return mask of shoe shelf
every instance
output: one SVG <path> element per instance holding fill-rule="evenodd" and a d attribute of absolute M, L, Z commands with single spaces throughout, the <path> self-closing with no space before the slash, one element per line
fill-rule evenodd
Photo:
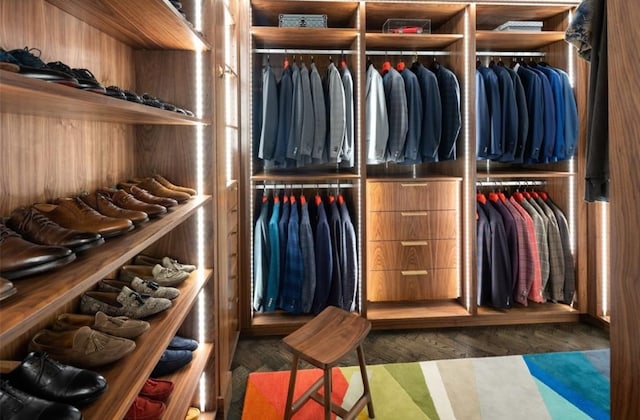
<path fill-rule="evenodd" d="M 58 118 L 134 124 L 173 125 L 210 125 L 209 121 L 189 116 L 176 112 L 161 109 L 150 106 L 114 98 L 105 95 L 45 81 L 29 78 L 16 73 L 0 70 L 0 107 L 4 112 Z"/>
<path fill-rule="evenodd" d="M 107 379 L 108 390 L 98 399 L 90 405 L 82 408 L 85 419 L 120 419 L 124 416 L 169 343 L 189 313 L 203 287 L 213 274 L 213 270 L 198 270 L 190 275 L 190 277 L 178 286 L 181 292 L 180 296 L 174 300 L 172 308 L 146 319 L 151 325 L 150 330 L 136 339 L 136 349 L 125 357 L 108 366 L 94 369 Z M 182 412 L 183 416 L 172 416 L 164 414 L 165 419 L 183 418 L 186 412 L 198 382 L 192 379 L 200 376 L 214 348 L 213 344 L 200 343 L 190 364 L 167 379 L 176 381 L 167 409 L 173 412 Z M 185 375 L 197 375 L 189 378 Z"/>
<path fill-rule="evenodd" d="M 167 0 L 46 0 L 51 4 L 78 18 L 93 27 L 117 39 L 134 48 L 141 49 L 194 50 L 192 51 L 210 50 L 211 46 L 203 36 L 193 28 L 192 24 L 183 17 Z"/>
<path fill-rule="evenodd" d="M 157 219 L 150 221 L 119 237 L 108 239 L 105 244 L 79 254 L 76 260 L 61 268 L 40 275 L 17 280 L 15 284 L 18 289 L 18 294 L 0 306 L 0 343 L 10 343 L 17 339 L 23 338 L 37 324 L 44 321 L 70 301 L 88 290 L 103 278 L 119 269 L 136 255 L 151 245 L 195 213 L 197 209 L 211 200 L 211 195 L 193 198 Z"/>

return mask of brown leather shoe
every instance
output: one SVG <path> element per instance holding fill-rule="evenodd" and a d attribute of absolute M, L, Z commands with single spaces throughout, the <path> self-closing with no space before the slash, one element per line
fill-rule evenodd
<path fill-rule="evenodd" d="M 165 187 L 173 190 L 183 192 L 188 194 L 191 196 L 197 195 L 197 191 L 194 189 L 182 186 L 179 186 L 172 183 L 162 176 L 158 174 L 157 174 L 152 177 L 158 182 Z"/>
<path fill-rule="evenodd" d="M 141 211 L 147 214 L 151 218 L 157 217 L 167 212 L 166 207 L 156 204 L 152 204 L 139 200 L 129 193 L 122 189 L 108 188 L 102 188 L 98 190 L 98 192 L 111 200 L 117 206 L 125 209 Z"/>
<path fill-rule="evenodd" d="M 50 270 L 57 267 L 65 265 L 75 260 L 76 256 L 70 249 L 59 246 L 50 246 L 38 245 L 25 240 L 15 232 L 4 225 L 0 223 L 0 275 L 9 280 Z"/>
<path fill-rule="evenodd" d="M 144 189 L 143 189 L 132 183 L 127 183 L 123 182 L 118 184 L 118 188 L 121 188 L 128 192 L 136 198 L 142 201 L 152 204 L 156 204 L 161 205 L 167 208 L 177 206 L 178 202 L 172 198 L 164 197 L 160 197 L 156 196 Z"/>
<path fill-rule="evenodd" d="M 100 234 L 91 232 L 68 229 L 59 225 L 34 208 L 19 207 L 12 212 L 11 216 L 6 223 L 8 227 L 21 234 L 26 240 L 43 245 L 51 245 L 62 246 L 70 249 L 75 252 L 80 252 L 93 247 L 103 244 L 104 240 Z"/>
<path fill-rule="evenodd" d="M 137 186 L 148 191 L 150 193 L 156 196 L 161 197 L 166 197 L 171 198 L 175 200 L 179 203 L 183 202 L 187 200 L 191 197 L 189 194 L 182 192 L 170 189 L 165 187 L 156 180 L 152 178 L 146 178 L 137 182 Z"/>
<path fill-rule="evenodd" d="M 121 208 L 113 203 L 109 198 L 97 192 L 91 193 L 85 192 L 79 195 L 79 198 L 92 208 L 105 216 L 128 219 L 132 221 L 135 226 L 149 220 L 149 217 L 147 213 L 140 211 Z"/>
<path fill-rule="evenodd" d="M 70 198 L 61 198 L 56 200 L 55 204 L 46 204 L 42 203 L 34 204 L 35 208 L 57 223 L 67 228 L 98 233 L 107 238 L 120 235 L 133 229 L 133 223 L 127 219 L 121 219 L 104 216 L 87 205 L 77 197 Z"/>
<path fill-rule="evenodd" d="M 0 301 L 2 301 L 14 295 L 17 291 L 15 287 L 12 282 L 2 277 L 0 277 Z"/>

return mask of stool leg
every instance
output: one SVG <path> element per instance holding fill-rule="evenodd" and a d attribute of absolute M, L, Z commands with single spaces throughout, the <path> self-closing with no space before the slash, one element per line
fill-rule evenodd
<path fill-rule="evenodd" d="M 369 385 L 364 354 L 363 349 L 361 344 L 357 348 L 357 352 L 359 363 L 363 384 L 364 392 L 367 399 L 367 407 L 369 418 L 373 419 L 375 416 L 374 411 L 371 394 Z"/>
<path fill-rule="evenodd" d="M 332 385 L 332 367 L 325 367 L 324 372 L 324 409 L 325 417 L 324 415 L 325 420 L 331 420 L 331 401 Z"/>
<path fill-rule="evenodd" d="M 298 355 L 293 355 L 292 369 L 290 375 L 289 385 L 288 389 L 287 400 L 285 411 L 285 415 L 284 420 L 290 420 L 292 415 L 292 408 L 294 393 L 297 372 L 299 359 Z"/>

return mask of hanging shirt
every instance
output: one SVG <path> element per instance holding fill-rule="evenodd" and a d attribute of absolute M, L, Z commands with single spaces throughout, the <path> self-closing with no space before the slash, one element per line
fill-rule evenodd
<path fill-rule="evenodd" d="M 371 63 L 367 71 L 366 88 L 366 111 L 365 109 L 367 164 L 373 164 L 384 163 L 389 134 L 389 125 L 382 77 Z"/>

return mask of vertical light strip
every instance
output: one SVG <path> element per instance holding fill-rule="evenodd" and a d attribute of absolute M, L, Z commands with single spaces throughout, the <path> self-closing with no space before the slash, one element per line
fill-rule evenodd
<path fill-rule="evenodd" d="M 609 214 L 609 203 L 605 202 L 600 202 L 601 210 L 601 219 L 600 223 L 601 229 L 600 235 L 601 235 L 601 292 L 602 299 L 601 306 L 602 313 L 601 316 L 605 317 L 609 316 L 609 298 L 608 294 L 609 288 L 609 272 L 610 268 L 609 251 L 609 221 L 610 223 Z"/>
<path fill-rule="evenodd" d="M 363 263 L 363 251 L 364 245 L 362 241 L 363 235 L 362 231 L 363 227 L 362 198 L 362 191 L 364 187 L 362 177 L 362 169 L 364 162 L 358 161 L 357 170 L 358 176 L 357 201 L 357 230 L 358 234 L 357 241 L 358 258 L 360 270 L 359 269 L 357 278 L 358 290 L 358 312 L 362 313 L 363 297 L 362 290 L 363 272 L 364 268 Z M 361 52 L 360 23 L 360 19 L 357 19 L 357 26 L 358 34 L 356 38 L 356 51 Z M 357 112 L 354 115 L 360 115 L 362 108 L 360 89 L 357 89 L 356 108 Z M 358 76 L 357 80 L 361 80 L 362 75 L 360 71 L 361 67 L 361 58 L 359 52 L 356 56 L 355 69 L 357 69 Z M 357 124 L 356 131 L 356 139 L 361 139 L 362 131 L 360 124 Z M 360 2 L 359 8 L 365 7 L 362 1 Z M 353 153 L 358 153 L 360 152 L 354 149 Z M 363 85 L 360 81 L 359 86 Z M 358 143 L 355 141 L 354 146 Z M 359 155 L 362 156 L 361 152 Z"/>
<path fill-rule="evenodd" d="M 567 42 L 566 44 L 567 52 L 568 66 L 567 71 L 571 87 L 573 88 L 575 84 L 575 79 L 574 52 L 575 54 L 573 45 Z M 568 20 L 570 23 L 573 19 L 573 15 L 571 11 L 569 11 L 568 16 Z"/>
<path fill-rule="evenodd" d="M 227 61 L 236 55 L 232 53 L 231 44 L 232 21 L 227 2 L 224 3 L 224 34 L 225 64 L 225 73 L 223 73 L 225 80 L 224 86 L 225 102 L 225 156 L 226 164 L 225 168 L 226 186 L 231 183 L 233 176 L 232 172 L 233 152 L 233 148 L 231 143 L 231 139 L 235 138 L 233 131 L 235 129 L 231 126 L 237 119 L 232 117 L 234 111 L 237 116 L 237 106 L 234 106 L 235 101 L 230 98 L 232 98 L 231 79 L 231 74 L 226 72 Z"/>
<path fill-rule="evenodd" d="M 470 69 L 470 47 L 469 8 L 467 7 L 464 13 L 464 79 L 465 83 L 464 96 L 464 154 L 464 170 L 463 193 L 467 199 L 462 201 L 467 204 L 464 209 L 464 230 L 465 236 L 464 240 L 465 256 L 464 277 L 465 275 L 465 306 L 468 311 L 471 307 L 471 290 L 473 274 L 475 271 L 472 265 L 473 257 L 472 244 L 470 238 L 473 228 L 474 218 L 468 217 L 472 211 L 471 206 L 473 201 L 471 199 L 475 187 L 471 181 L 476 177 L 471 172 L 471 156 L 476 156 L 470 146 L 470 125 L 469 110 L 471 106 L 469 102 L 469 92 L 471 88 L 469 75 Z"/>
<path fill-rule="evenodd" d="M 251 257 L 249 262 L 250 266 L 249 288 L 250 288 L 249 306 L 252 320 L 254 313 L 253 307 L 254 285 L 254 260 L 253 256 L 254 242 L 254 218 L 255 194 L 254 181 L 250 178 L 249 183 L 249 233 L 249 247 Z M 254 119 L 253 100 L 253 54 L 248 54 L 248 83 L 249 89 L 247 102 L 249 110 L 248 115 L 249 121 L 248 126 L 252 128 L 248 133 L 249 138 L 247 142 L 249 150 L 248 158 L 249 166 L 249 173 L 250 177 L 254 173 L 253 150 L 253 133 L 256 128 L 253 123 Z M 251 26 L 253 22 L 252 15 L 252 7 L 249 7 L 248 14 L 248 21 Z M 250 34 L 250 45 L 253 49 L 253 43 L 252 34 Z"/>

